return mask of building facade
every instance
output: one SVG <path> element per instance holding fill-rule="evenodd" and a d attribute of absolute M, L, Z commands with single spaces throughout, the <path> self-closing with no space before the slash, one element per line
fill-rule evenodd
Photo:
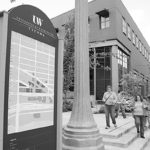
<path fill-rule="evenodd" d="M 121 1 L 122 0 L 94 0 L 89 3 L 88 21 L 89 23 L 89 52 L 91 56 L 93 56 L 94 60 L 98 65 L 90 69 L 90 92 L 92 96 L 96 92 L 96 99 L 100 100 L 105 90 L 107 85 L 112 85 L 113 91 L 117 92 L 120 87 L 119 83 L 122 76 L 130 71 L 134 72 L 135 75 L 140 76 L 143 80 L 145 84 L 141 87 L 141 91 L 142 95 L 146 95 L 149 93 L 150 71 L 150 48 L 147 42 L 140 31 L 138 27 Z M 56 28 L 59 28 L 68 22 L 69 18 L 74 16 L 74 10 L 72 10 L 67 12 L 52 19 L 52 22 Z"/>

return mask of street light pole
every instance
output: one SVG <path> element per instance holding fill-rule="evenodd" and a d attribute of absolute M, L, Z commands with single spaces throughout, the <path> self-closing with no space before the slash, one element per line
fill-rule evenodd
<path fill-rule="evenodd" d="M 74 83 L 75 89 L 75 99 L 73 104 L 73 108 L 70 120 L 66 127 L 63 130 L 63 150 L 104 150 L 104 146 L 102 142 L 102 137 L 101 137 L 98 129 L 93 117 L 91 108 L 90 104 L 90 100 L 89 79 L 89 63 L 88 32 L 88 0 L 75 0 L 75 85 Z"/>
<path fill-rule="evenodd" d="M 96 90 L 96 74 L 97 70 L 96 72 L 97 64 L 96 65 L 97 61 L 96 58 L 97 60 L 96 55 L 96 48 L 94 48 L 94 96 L 95 94 L 94 99 L 94 103 L 96 104 L 96 108 L 97 106 L 96 102 L 97 104 L 96 99 L 96 93 L 97 95 Z"/>

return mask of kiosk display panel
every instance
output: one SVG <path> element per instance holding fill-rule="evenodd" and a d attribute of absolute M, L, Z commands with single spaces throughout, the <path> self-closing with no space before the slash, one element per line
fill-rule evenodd
<path fill-rule="evenodd" d="M 54 125 L 54 77 L 55 69 L 54 71 L 55 55 L 55 47 L 49 45 L 31 38 L 16 32 L 12 31 L 11 36 L 11 48 L 10 59 L 9 82 L 9 87 L 8 110 L 8 134 L 39 128 Z"/>

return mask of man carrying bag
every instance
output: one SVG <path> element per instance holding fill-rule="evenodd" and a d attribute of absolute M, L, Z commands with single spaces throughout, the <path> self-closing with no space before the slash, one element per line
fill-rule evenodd
<path fill-rule="evenodd" d="M 110 85 L 108 85 L 107 88 L 107 92 L 104 93 L 102 101 L 105 103 L 105 111 L 106 121 L 106 125 L 105 129 L 109 129 L 110 127 L 110 119 L 109 119 L 111 115 L 112 122 L 114 125 L 114 127 L 117 127 L 115 117 L 115 105 L 117 101 L 117 97 L 115 92 L 113 92 Z"/>

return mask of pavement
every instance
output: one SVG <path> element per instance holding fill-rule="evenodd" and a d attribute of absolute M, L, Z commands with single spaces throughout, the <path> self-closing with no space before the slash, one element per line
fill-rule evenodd
<path fill-rule="evenodd" d="M 95 111 L 93 107 L 92 112 L 93 110 L 93 116 L 99 130 L 101 135 L 103 138 L 103 142 L 105 146 L 105 150 L 142 150 L 146 150 L 150 149 L 150 131 L 148 128 L 145 132 L 145 139 L 140 138 L 137 134 L 135 126 L 134 119 L 131 113 L 126 113 L 127 118 L 126 116 L 125 120 L 120 113 L 117 119 L 116 117 L 117 128 L 115 128 L 110 119 L 110 129 L 105 129 L 106 125 L 105 114 L 103 113 L 98 113 L 94 114 Z M 64 112 L 63 115 L 63 128 L 68 123 L 71 113 L 72 112 Z"/>
<path fill-rule="evenodd" d="M 93 114 L 93 116 L 98 128 L 99 128 L 100 132 L 100 133 L 111 132 L 111 131 L 116 129 L 112 123 L 110 119 L 110 127 L 111 125 L 110 129 L 105 129 L 106 126 L 105 115 L 104 113 L 96 113 L 98 114 Z M 132 117 L 131 113 L 128 113 L 126 118 L 124 119 L 121 114 L 117 117 L 119 118 L 116 118 L 117 128 L 117 129 L 129 123 L 133 123 L 134 121 L 133 117 Z M 68 122 L 71 114 L 71 113 L 72 112 L 64 112 L 63 115 L 63 123 L 62 123 L 64 127 Z"/>

